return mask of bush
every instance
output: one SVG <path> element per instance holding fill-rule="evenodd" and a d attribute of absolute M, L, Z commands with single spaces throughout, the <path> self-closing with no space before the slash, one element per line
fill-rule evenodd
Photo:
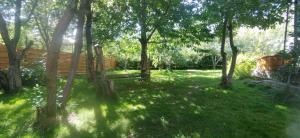
<path fill-rule="evenodd" d="M 46 88 L 43 86 L 37 84 L 33 87 L 33 91 L 31 99 L 32 105 L 33 107 L 37 108 L 41 108 L 45 106 L 46 104 Z"/>
<path fill-rule="evenodd" d="M 45 65 L 43 61 L 39 62 L 38 62 L 31 65 L 26 68 L 22 68 L 21 76 L 22 78 L 22 82 L 24 86 L 35 86 L 36 84 L 43 85 L 46 81 L 46 73 L 45 75 L 46 70 Z"/>
<path fill-rule="evenodd" d="M 235 70 L 235 77 L 237 77 L 239 79 L 251 78 L 252 77 L 251 74 L 254 69 L 255 69 L 256 65 L 256 64 L 255 60 L 247 59 L 244 60 L 239 62 L 237 62 Z"/>
<path fill-rule="evenodd" d="M 47 90 L 46 86 L 42 86 L 42 85 L 37 84 L 33 87 L 33 91 L 31 97 L 32 106 L 36 108 L 41 108 L 46 106 Z M 58 107 L 60 107 L 62 103 L 63 93 L 63 88 L 60 86 L 59 85 L 57 91 L 56 95 L 57 99 L 56 97 L 56 103 Z M 59 79 L 59 83 L 60 85 L 64 83 L 63 81 L 64 81 L 63 79 Z"/>

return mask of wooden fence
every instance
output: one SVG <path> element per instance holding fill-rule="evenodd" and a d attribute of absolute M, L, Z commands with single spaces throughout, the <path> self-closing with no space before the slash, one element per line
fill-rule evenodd
<path fill-rule="evenodd" d="M 266 56 L 259 59 L 257 59 L 257 68 L 263 71 L 274 71 L 278 69 L 279 67 L 288 63 L 288 61 L 283 59 L 283 58 L 277 55 L 273 55 L 275 56 Z"/>
<path fill-rule="evenodd" d="M 22 66 L 26 67 L 30 67 L 32 64 L 45 59 L 46 55 L 46 51 L 41 49 L 29 49 L 26 53 L 22 63 Z M 71 63 L 72 57 L 72 53 L 62 52 L 59 54 L 58 73 L 62 75 L 66 75 L 69 71 Z M 9 63 L 8 60 L 7 50 L 6 50 L 5 46 L 4 46 L 0 44 L 0 69 L 3 69 L 8 68 Z M 86 57 L 83 52 L 80 57 L 79 63 L 78 65 L 77 74 L 85 74 L 86 72 L 86 65 L 87 67 L 86 61 Z M 114 58 L 110 57 L 106 57 L 105 60 L 105 68 L 108 69 L 112 69 L 116 67 L 116 61 Z"/>

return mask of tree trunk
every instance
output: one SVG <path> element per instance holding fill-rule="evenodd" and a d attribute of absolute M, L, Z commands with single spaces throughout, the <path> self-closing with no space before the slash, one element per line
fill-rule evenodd
<path fill-rule="evenodd" d="M 232 59 L 230 68 L 227 78 L 228 87 L 229 86 L 232 84 L 232 80 L 236 64 L 236 62 L 238 54 L 238 50 L 236 46 L 234 46 L 233 35 L 233 28 L 232 21 L 230 21 L 229 24 L 228 28 L 230 41 L 230 45 L 232 53 Z"/>
<path fill-rule="evenodd" d="M 128 69 L 127 65 L 128 67 L 128 62 L 129 58 L 128 60 L 127 56 L 124 64 L 124 70 L 127 71 Z"/>
<path fill-rule="evenodd" d="M 66 105 L 69 98 L 70 93 L 75 75 L 77 70 L 81 52 L 83 45 L 83 29 L 85 21 L 85 14 L 86 4 L 84 0 L 81 0 L 80 2 L 80 6 L 78 14 L 77 29 L 76 35 L 76 39 L 74 51 L 72 57 L 72 61 L 66 85 L 64 87 L 63 92 L 63 96 L 61 108 L 64 109 Z"/>
<path fill-rule="evenodd" d="M 288 3 L 288 5 L 286 15 L 286 22 L 285 26 L 284 39 L 284 46 L 283 50 L 286 51 L 287 36 L 288 28 L 289 19 L 290 5 L 289 4 L 291 3 Z"/>
<path fill-rule="evenodd" d="M 96 87 L 97 95 L 103 97 L 109 97 L 113 96 L 113 86 L 112 81 L 108 80 L 106 77 L 105 67 L 105 63 L 103 51 L 102 46 L 97 46 L 96 48 L 95 46 L 96 60 L 96 77 L 94 81 Z"/>
<path fill-rule="evenodd" d="M 9 91 L 8 80 L 7 73 L 3 71 L 0 70 L 0 89 L 3 89 L 5 91 L 3 92 L 8 92 Z"/>
<path fill-rule="evenodd" d="M 213 70 L 216 70 L 217 61 L 216 60 L 216 56 L 213 56 L 211 57 L 212 61 L 212 66 Z"/>
<path fill-rule="evenodd" d="M 139 23 L 141 27 L 141 36 L 140 40 L 141 46 L 141 80 L 144 81 L 149 81 L 150 79 L 150 74 L 147 52 L 147 48 L 148 42 L 151 37 L 151 35 L 154 33 L 150 34 L 147 38 L 147 27 L 146 22 L 147 18 L 146 7 L 147 9 L 147 4 L 145 0 L 142 0 L 140 9 L 141 7 L 140 19 Z"/>
<path fill-rule="evenodd" d="M 227 87 L 228 86 L 227 75 L 227 55 L 225 51 L 226 36 L 227 28 L 227 20 L 228 20 L 226 16 L 225 16 L 223 25 L 221 44 L 221 49 L 222 65 L 222 71 L 221 84 L 219 84 L 223 87 Z"/>
<path fill-rule="evenodd" d="M 46 109 L 47 115 L 46 122 L 48 123 L 44 126 L 48 127 L 51 126 L 56 123 L 56 112 L 57 106 L 56 106 L 57 80 L 57 74 L 58 62 L 59 54 L 63 39 L 63 36 L 67 29 L 70 23 L 74 16 L 78 1 L 77 0 L 73 1 L 70 0 L 69 3 L 70 5 L 66 8 L 62 17 L 55 28 L 50 46 L 47 52 L 46 68 L 47 76 L 47 87 L 48 93 Z"/>
<path fill-rule="evenodd" d="M 0 30 L 2 38 L 6 46 L 7 52 L 8 52 L 9 66 L 8 70 L 9 88 L 9 93 L 11 93 L 15 92 L 22 87 L 21 77 L 20 62 L 17 57 L 18 56 L 17 53 L 16 49 L 20 39 L 21 31 L 21 25 L 22 27 L 21 20 L 21 12 L 22 0 L 16 0 L 15 3 L 14 25 L 14 34 L 12 40 L 10 37 L 6 22 L 4 19 L 3 15 L 0 13 Z"/>
<path fill-rule="evenodd" d="M 300 7 L 299 2 L 299 0 L 295 0 L 294 3 L 294 8 L 295 6 L 294 13 L 294 49 L 298 49 L 299 51 L 300 47 L 299 42 L 298 40 L 300 32 L 300 27 L 299 22 L 300 24 L 299 17 L 299 5 Z"/>
<path fill-rule="evenodd" d="M 87 66 L 87 75 L 88 79 L 90 82 L 94 80 L 94 68 L 95 70 L 94 63 L 93 53 L 92 36 L 92 15 L 91 4 L 91 0 L 88 0 L 87 10 L 86 19 L 86 28 L 85 26 L 86 34 L 86 44 L 87 58 L 87 62 L 86 60 Z"/>
<path fill-rule="evenodd" d="M 141 50 L 141 79 L 144 81 L 149 81 L 150 79 L 150 72 L 148 60 L 147 51 L 147 42 L 141 42 L 142 49 Z"/>
<path fill-rule="evenodd" d="M 17 53 L 18 52 L 10 50 L 8 51 L 9 63 L 8 73 L 9 87 L 9 93 L 13 93 L 20 89 L 22 86 L 21 76 L 21 72 L 20 65 L 21 59 L 18 59 L 17 54 Z"/>

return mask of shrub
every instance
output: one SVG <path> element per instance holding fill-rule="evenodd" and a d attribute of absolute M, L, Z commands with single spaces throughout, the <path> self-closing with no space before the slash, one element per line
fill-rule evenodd
<path fill-rule="evenodd" d="M 46 104 L 46 88 L 43 86 L 37 84 L 33 87 L 33 91 L 32 95 L 31 100 L 33 107 L 37 108 L 41 108 L 45 106 Z"/>
<path fill-rule="evenodd" d="M 36 84 L 33 88 L 33 92 L 31 96 L 31 98 L 32 106 L 36 108 L 41 108 L 46 106 L 47 91 L 46 87 L 38 84 Z M 60 107 L 62 103 L 63 94 L 63 90 L 61 86 L 58 86 L 57 92 L 56 95 L 57 99 L 56 97 L 56 103 L 58 107 Z M 59 83 L 61 83 L 61 79 L 59 79 Z"/>
<path fill-rule="evenodd" d="M 26 86 L 35 86 L 36 84 L 43 85 L 46 81 L 46 76 L 45 71 L 46 73 L 45 65 L 43 61 L 41 61 L 36 63 L 35 63 L 25 68 L 22 68 L 22 73 L 21 71 L 23 85 Z"/>
<path fill-rule="evenodd" d="M 235 77 L 237 77 L 239 79 L 251 78 L 252 77 L 251 74 L 255 67 L 256 67 L 256 63 L 255 60 L 247 59 L 242 60 L 244 61 L 237 62 L 235 70 Z"/>

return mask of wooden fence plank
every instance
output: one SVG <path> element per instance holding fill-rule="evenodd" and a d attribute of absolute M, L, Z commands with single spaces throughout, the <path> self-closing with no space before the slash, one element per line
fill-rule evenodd
<path fill-rule="evenodd" d="M 29 49 L 25 55 L 24 60 L 22 63 L 22 66 L 27 67 L 37 62 L 45 59 L 46 55 L 46 51 L 41 49 Z M 58 73 L 62 75 L 67 75 L 69 71 L 71 65 L 72 57 L 72 53 L 62 52 L 61 52 L 59 56 L 58 69 Z M 8 68 L 8 58 L 6 49 L 4 45 L 0 44 L 0 69 L 4 69 Z M 77 73 L 78 74 L 86 74 L 86 56 L 83 54 L 81 54 L 78 66 Z M 107 69 L 111 69 L 115 68 L 117 64 L 115 59 L 111 57 L 107 58 L 105 58 L 105 68 Z"/>

